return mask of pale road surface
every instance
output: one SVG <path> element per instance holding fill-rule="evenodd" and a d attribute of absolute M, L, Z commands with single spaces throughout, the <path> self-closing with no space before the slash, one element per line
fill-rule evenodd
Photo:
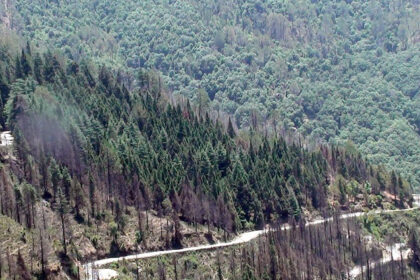
<path fill-rule="evenodd" d="M 420 206 L 420 194 L 413 194 L 414 202 L 414 203 L 416 206 Z"/>
<path fill-rule="evenodd" d="M 82 274 L 85 280 L 107 280 L 117 276 L 117 272 L 109 269 L 100 269 L 102 266 L 125 260 L 128 261 L 138 259 L 142 259 L 155 257 L 164 255 L 188 252 L 199 251 L 227 247 L 248 242 L 268 231 L 266 230 L 257 230 L 243 233 L 238 236 L 232 241 L 208 245 L 204 245 L 174 250 L 169 250 L 150 252 L 136 254 L 123 257 L 112 258 L 108 258 L 87 263 L 83 265 L 84 272 Z M 387 210 L 378 210 L 367 212 L 360 212 L 344 214 L 339 217 L 341 219 L 346 219 L 354 217 L 357 217 L 368 214 L 375 214 L 410 211 L 412 210 L 419 209 L 418 205 L 417 207 L 407 209 Z M 311 226 L 334 220 L 332 216 L 331 218 L 321 219 L 306 223 L 305 226 Z M 280 230 L 288 230 L 292 227 L 288 225 L 283 225 Z"/>
<path fill-rule="evenodd" d="M 377 261 L 373 262 L 369 264 L 370 269 L 372 269 L 376 266 L 380 264 L 384 264 L 388 263 L 392 261 L 398 261 L 402 259 L 407 259 L 411 251 L 410 249 L 401 249 L 406 245 L 402 243 L 397 243 L 392 246 L 388 246 L 385 251 L 384 253 L 384 257 Z M 356 279 L 361 273 L 362 275 L 362 271 L 367 271 L 367 265 L 363 265 L 365 266 L 355 266 L 349 273 L 350 279 Z"/>
<path fill-rule="evenodd" d="M 13 136 L 12 136 L 10 131 L 4 131 L 0 133 L 0 146 L 11 146 L 13 144 L 13 140 L 14 140 Z"/>

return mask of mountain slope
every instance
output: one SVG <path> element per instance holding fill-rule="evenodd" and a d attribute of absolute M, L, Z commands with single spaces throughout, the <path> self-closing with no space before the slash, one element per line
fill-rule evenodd
<path fill-rule="evenodd" d="M 44 47 L 60 48 L 64 54 L 77 60 L 87 57 L 116 68 L 128 67 L 135 78 L 139 69 L 156 69 L 162 73 L 165 85 L 176 94 L 187 96 L 203 106 L 226 112 L 234 116 L 234 123 L 240 127 L 252 125 L 252 118 L 260 125 L 272 130 L 274 125 L 297 130 L 301 133 L 323 141 L 338 144 L 351 140 L 370 161 L 397 170 L 411 181 L 414 187 L 420 186 L 420 136 L 419 53 L 420 29 L 418 21 L 420 11 L 417 1 L 389 1 L 385 0 L 365 1 L 265 1 L 255 0 L 233 1 L 174 1 L 170 0 L 122 1 L 54 1 L 48 2 L 19 0 L 9 9 L 14 11 L 11 26 L 25 37 Z M 139 86 L 133 80 L 129 87 Z"/>
<path fill-rule="evenodd" d="M 28 44 L 19 52 L 7 45 L 0 48 L 0 77 L 1 109 L 0 123 L 12 131 L 14 138 L 13 147 L 1 147 L 0 200 L 2 215 L 7 216 L 37 234 L 36 251 L 30 250 L 41 264 L 34 272 L 44 276 L 59 273 L 61 265 L 68 275 L 76 275 L 75 264 L 82 259 L 100 255 L 126 254 L 136 246 L 126 247 L 124 240 L 128 231 L 134 235 L 137 248 L 147 249 L 150 241 L 160 236 L 162 247 L 182 247 L 188 237 L 182 233 L 181 221 L 197 228 L 205 224 L 209 232 L 205 236 L 210 242 L 215 239 L 210 230 L 223 231 L 225 236 L 243 230 L 263 227 L 265 223 L 299 219 L 308 215 L 327 212 L 333 209 L 406 207 L 411 200 L 409 185 L 402 177 L 366 163 L 360 154 L 349 146 L 345 148 L 321 146 L 309 151 L 297 143 L 287 144 L 283 137 L 268 138 L 253 130 L 247 135 L 238 135 L 228 119 L 225 126 L 219 121 L 210 119 L 203 109 L 191 107 L 188 102 L 172 105 L 163 91 L 159 77 L 152 73 L 143 72 L 140 90 L 128 91 L 121 75 L 113 75 L 107 67 L 97 68 L 86 62 L 78 63 L 50 52 L 40 53 Z M 160 218 L 160 232 L 150 225 L 150 211 Z M 58 262 L 59 267 L 46 265 Z"/>

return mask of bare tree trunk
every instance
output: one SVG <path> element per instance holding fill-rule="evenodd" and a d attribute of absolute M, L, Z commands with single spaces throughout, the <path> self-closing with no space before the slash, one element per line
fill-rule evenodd
<path fill-rule="evenodd" d="M 139 268 L 139 264 L 138 259 L 134 260 L 136 261 L 136 280 L 140 280 Z"/>
<path fill-rule="evenodd" d="M 146 228 L 147 232 L 149 229 L 149 220 L 148 209 L 146 209 Z"/>
<path fill-rule="evenodd" d="M 13 274 L 12 273 L 12 263 L 10 254 L 9 249 L 8 247 L 7 250 L 7 258 L 8 266 L 9 276 L 10 278 Z"/>
<path fill-rule="evenodd" d="M 31 262 L 31 274 L 33 274 L 33 258 L 35 251 L 35 247 L 34 236 L 32 239 L 32 249 L 30 254 Z M 1 276 L 0 274 L 0 278 L 1 280 Z"/>
<path fill-rule="evenodd" d="M 63 238 L 63 242 L 64 254 L 67 255 L 67 247 L 66 240 L 65 223 L 65 219 L 64 214 L 62 214 L 60 215 L 62 231 Z"/>
<path fill-rule="evenodd" d="M 42 274 L 45 280 L 46 273 L 45 266 L 45 255 L 44 257 L 45 252 L 43 238 L 41 229 L 39 229 L 40 238 L 40 242 L 41 264 Z"/>
<path fill-rule="evenodd" d="M 173 256 L 172 260 L 174 268 L 174 272 L 175 280 L 178 280 L 177 264 L 177 262 L 175 256 Z"/>

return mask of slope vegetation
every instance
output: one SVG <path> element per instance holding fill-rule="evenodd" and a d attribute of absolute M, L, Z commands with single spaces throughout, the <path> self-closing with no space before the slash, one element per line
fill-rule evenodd
<path fill-rule="evenodd" d="M 119 1 L 62 1 L 18 0 L 9 10 L 14 10 L 11 26 L 25 37 L 44 47 L 58 48 L 70 57 L 79 60 L 89 56 L 99 64 L 106 64 L 118 69 L 127 67 L 134 78 L 143 69 L 156 69 L 162 73 L 165 86 L 175 93 L 189 97 L 202 106 L 224 111 L 234 116 L 234 123 L 239 127 L 256 125 L 263 126 L 270 130 L 278 126 L 288 129 L 296 129 L 301 133 L 326 142 L 339 143 L 351 140 L 372 163 L 384 165 L 405 175 L 415 187 L 420 186 L 420 143 L 419 139 L 420 113 L 419 77 L 420 61 L 419 51 L 420 32 L 418 21 L 420 17 L 418 1 L 370 1 L 263 1 L 259 0 L 227 1 L 175 1 L 171 0 Z M 132 80 L 130 87 L 138 87 L 137 82 Z"/>
<path fill-rule="evenodd" d="M 162 88 L 159 77 L 151 73 L 142 73 L 140 90 L 127 90 L 122 75 L 113 75 L 107 67 L 96 67 L 86 62 L 79 63 L 49 52 L 41 53 L 28 44 L 20 51 L 5 45 L 0 48 L 0 79 L 1 109 L 0 124 L 11 131 L 14 147 L 1 147 L 0 198 L 1 214 L 37 233 L 32 253 L 40 264 L 33 267 L 33 272 L 44 277 L 52 274 L 60 276 L 61 266 L 68 275 L 76 276 L 75 264 L 82 259 L 103 255 L 120 255 L 136 250 L 146 250 L 154 238 L 160 237 L 160 248 L 180 248 L 193 233 L 182 231 L 184 222 L 197 231 L 205 225 L 207 229 L 206 240 L 215 242 L 214 230 L 225 237 L 242 230 L 263 228 L 264 224 L 287 220 L 297 220 L 310 214 L 325 213 L 333 209 L 406 207 L 412 200 L 408 182 L 394 172 L 389 173 L 365 162 L 360 154 L 350 146 L 346 148 L 319 146 L 308 151 L 298 142 L 288 143 L 281 137 L 269 138 L 252 129 L 248 135 L 238 135 L 229 118 L 225 124 L 209 117 L 203 109 L 180 101 L 171 103 Z M 160 219 L 160 231 L 151 230 L 151 211 Z M 2 272 L 23 273 L 28 270 L 21 266 L 9 270 L 0 268 Z M 58 266 L 51 267 L 51 257 Z"/>

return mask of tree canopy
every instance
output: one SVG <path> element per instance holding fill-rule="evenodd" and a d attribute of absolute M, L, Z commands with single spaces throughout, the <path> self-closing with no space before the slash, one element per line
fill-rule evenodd
<path fill-rule="evenodd" d="M 419 64 L 419 10 L 417 1 L 390 1 L 386 0 L 364 1 L 265 1 L 257 0 L 231 1 L 174 1 L 170 0 L 120 1 L 39 1 L 17 0 L 13 9 L 12 27 L 39 46 L 58 48 L 71 58 L 80 61 L 87 57 L 116 69 L 127 67 L 134 77 L 139 71 L 155 69 L 162 74 L 163 84 L 176 95 L 186 96 L 205 107 L 209 98 L 211 108 L 229 113 L 238 127 L 250 126 L 254 112 L 259 123 L 271 127 L 272 122 L 286 129 L 296 129 L 303 134 L 325 142 L 341 144 L 348 140 L 353 141 L 364 155 L 373 163 L 396 169 L 410 179 L 414 186 L 420 186 L 420 161 Z M 137 87 L 139 82 L 131 79 L 130 87 Z"/>

